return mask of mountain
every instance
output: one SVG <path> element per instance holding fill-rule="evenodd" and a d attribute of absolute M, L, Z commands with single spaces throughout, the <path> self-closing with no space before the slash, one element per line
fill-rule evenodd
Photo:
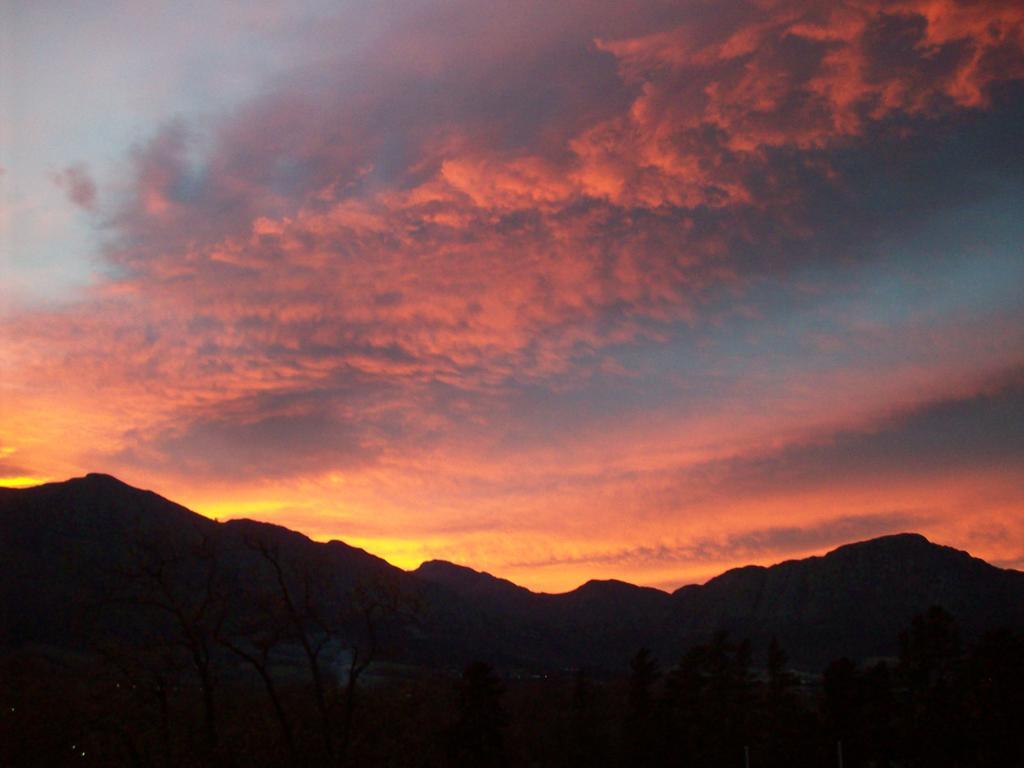
<path fill-rule="evenodd" d="M 954 614 L 969 637 L 996 626 L 1024 626 L 1024 573 L 1000 569 L 951 547 L 935 545 L 919 534 L 899 534 L 842 546 L 823 556 L 785 562 L 771 567 L 749 566 L 728 571 L 699 587 L 685 587 L 674 593 L 673 624 L 686 638 L 706 638 L 710 628 L 722 629 L 764 645 L 774 635 L 792 656 L 811 666 L 819 666 L 840 653 L 856 658 L 893 655 L 895 638 L 914 615 L 935 604 Z"/>
<path fill-rule="evenodd" d="M 731 570 L 702 585 L 690 585 L 671 594 L 618 581 L 591 581 L 565 594 L 534 593 L 507 580 L 447 562 L 431 561 L 408 573 L 343 542 L 318 543 L 283 527 L 249 520 L 215 523 L 149 491 L 133 488 L 107 475 L 93 475 L 27 489 L 0 489 L 0 647 L 87 648 L 97 630 L 126 637 L 153 631 L 141 614 L 126 613 L 122 606 L 139 599 L 143 583 L 189 608 L 214 595 L 231 626 L 254 626 L 285 584 L 293 598 L 303 594 L 312 615 L 338 617 L 371 595 L 399 596 L 415 609 L 387 621 L 393 659 L 431 666 L 457 666 L 473 658 L 524 670 L 566 669 L 581 665 L 620 670 L 637 647 L 648 646 L 668 664 L 689 646 L 723 631 L 753 640 L 756 653 L 776 636 L 795 664 L 813 670 L 840 654 L 858 658 L 894 655 L 898 633 L 917 614 L 937 604 L 954 614 L 969 636 L 1000 625 L 1024 626 L 1024 573 L 996 568 L 961 551 L 934 544 L 918 534 L 901 534 L 843 546 L 823 556 Z M 358 621 L 351 624 L 339 620 L 338 633 L 356 632 Z"/>
<path fill-rule="evenodd" d="M 99 614 L 123 597 L 126 579 L 141 566 L 159 566 L 179 580 L 182 591 L 200 576 L 201 563 L 191 562 L 204 544 L 217 543 L 217 565 L 227 583 L 238 585 L 252 580 L 259 570 L 259 555 L 248 542 L 262 540 L 285 557 L 331 573 L 339 594 L 354 584 L 398 571 L 381 559 L 340 542 L 316 544 L 303 535 L 278 526 L 246 520 L 217 523 L 149 491 L 134 488 L 106 474 L 90 474 L 84 477 L 25 489 L 0 489 L 0 611 L 0 644 L 79 645 Z"/>
<path fill-rule="evenodd" d="M 770 567 L 750 566 L 732 569 L 702 585 L 687 585 L 670 594 L 617 581 L 592 581 L 571 592 L 557 595 L 536 594 L 501 579 L 454 564 L 432 561 L 413 573 L 444 585 L 489 610 L 568 631 L 599 631 L 635 648 L 644 643 L 671 660 L 680 648 L 709 640 L 720 631 L 751 640 L 755 648 L 765 648 L 775 636 L 795 661 L 813 670 L 841 655 L 859 658 L 891 656 L 897 652 L 896 639 L 914 616 L 937 604 L 956 616 L 968 638 L 999 626 L 1024 626 L 1024 572 L 1000 569 L 962 551 L 932 543 L 919 534 L 903 533 L 845 545 L 822 556 L 784 562 Z"/>
<path fill-rule="evenodd" d="M 536 595 L 529 590 L 504 579 L 493 576 L 485 572 L 479 572 L 467 567 L 440 560 L 432 560 L 425 562 L 412 572 L 417 577 L 434 584 L 441 585 L 464 598 L 500 611 L 514 613 L 531 605 Z"/>

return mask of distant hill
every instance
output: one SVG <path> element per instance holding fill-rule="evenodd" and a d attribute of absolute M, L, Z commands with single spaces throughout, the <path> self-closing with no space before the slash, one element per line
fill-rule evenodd
<path fill-rule="evenodd" d="M 320 612 L 341 615 L 356 590 L 384 586 L 416 607 L 412 618 L 392 622 L 389 652 L 395 659 L 437 666 L 457 666 L 474 657 L 523 670 L 566 669 L 582 665 L 620 670 L 634 651 L 645 644 L 670 664 L 689 646 L 723 631 L 753 640 L 756 654 L 775 635 L 796 664 L 812 670 L 840 655 L 862 658 L 895 654 L 897 633 L 918 613 L 938 604 L 955 615 L 969 636 L 1000 625 L 1024 626 L 1024 573 L 996 568 L 961 551 L 934 544 L 918 534 L 901 534 L 843 546 L 823 556 L 762 567 L 732 569 L 701 586 L 687 586 L 672 594 L 616 581 L 592 581 L 564 594 L 538 594 L 492 575 L 442 561 L 426 562 L 413 572 L 405 572 L 364 551 L 339 542 L 319 543 L 279 526 L 247 520 L 215 523 L 149 491 L 139 490 L 104 474 L 26 489 L 0 489 L 0 646 L 17 647 L 87 648 L 93 631 L 141 632 L 137 618 L 104 619 L 104 607 L 128 587 L 141 562 L 166 568 L 171 587 L 187 597 L 201 591 L 214 573 L 237 621 L 258 617 L 260 604 L 277 589 L 264 552 L 273 552 L 295 591 L 315 575 Z"/>
<path fill-rule="evenodd" d="M 954 614 L 969 637 L 996 626 L 1024 626 L 1024 572 L 999 569 L 960 550 L 934 544 L 919 534 L 899 534 L 842 546 L 823 556 L 785 562 L 771 567 L 751 566 L 730 570 L 699 587 L 685 587 L 674 593 L 673 625 L 687 638 L 705 637 L 710 629 L 724 629 L 762 644 L 775 635 L 793 657 L 815 667 L 841 654 L 856 658 L 894 654 L 894 639 L 914 615 L 935 604 Z"/>

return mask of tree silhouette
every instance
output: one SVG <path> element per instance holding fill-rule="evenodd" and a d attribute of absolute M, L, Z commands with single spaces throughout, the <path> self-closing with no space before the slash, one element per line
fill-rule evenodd
<path fill-rule="evenodd" d="M 963 732 L 963 682 L 961 678 L 963 660 L 959 629 L 954 618 L 941 607 L 934 606 L 925 613 L 914 618 L 909 629 L 901 633 L 899 672 L 907 690 L 909 714 L 905 738 L 908 743 L 915 744 L 924 763 L 933 766 L 956 766 L 964 764 L 970 757 L 969 735 Z"/>
<path fill-rule="evenodd" d="M 450 760 L 453 765 L 478 766 L 497 766 L 505 764 L 504 745 L 502 732 L 508 720 L 502 705 L 504 687 L 492 667 L 484 662 L 478 661 L 466 666 L 456 687 L 458 718 L 451 732 L 450 747 Z"/>
<path fill-rule="evenodd" d="M 270 574 L 272 601 L 268 603 L 274 612 L 264 620 L 301 648 L 308 671 L 318 718 L 323 749 L 329 761 L 334 759 L 336 736 L 332 713 L 335 703 L 332 686 L 324 658 L 330 647 L 335 627 L 330 613 L 325 607 L 329 591 L 329 584 L 313 562 L 290 562 L 281 552 L 279 547 L 261 538 L 250 538 L 247 544 L 259 554 Z"/>
<path fill-rule="evenodd" d="M 569 738 L 567 746 L 566 764 L 574 768 L 590 767 L 604 764 L 608 757 L 608 746 L 605 730 L 601 726 L 601 714 L 598 709 L 597 693 L 593 682 L 584 668 L 576 670 L 573 680 L 569 710 Z"/>
<path fill-rule="evenodd" d="M 762 713 L 758 739 L 759 745 L 758 765 L 783 767 L 792 761 L 791 750 L 786 748 L 794 739 L 802 725 L 800 707 L 795 692 L 799 680 L 788 668 L 788 657 L 773 635 L 767 650 L 765 671 L 766 679 L 763 692 Z"/>
<path fill-rule="evenodd" d="M 719 632 L 710 643 L 695 646 L 686 651 L 677 666 L 668 672 L 657 716 L 661 738 L 657 740 L 662 762 L 672 764 L 715 765 L 741 760 L 744 746 L 749 745 L 753 732 L 753 680 L 750 673 L 751 648 L 749 642 L 732 643 L 725 632 Z"/>
<path fill-rule="evenodd" d="M 394 578 L 381 576 L 357 585 L 350 593 L 341 617 L 343 625 L 347 625 L 346 638 L 349 654 L 345 678 L 343 709 L 343 724 L 340 754 L 343 759 L 351 742 L 358 684 L 363 674 L 376 659 L 383 643 L 382 634 L 391 620 L 416 621 L 421 606 L 414 597 L 405 593 Z"/>
<path fill-rule="evenodd" d="M 124 663 L 130 654 L 134 659 L 122 665 L 122 671 L 143 662 L 157 664 L 147 670 L 160 702 L 162 718 L 165 713 L 168 685 L 178 669 L 187 668 L 193 673 L 201 694 L 202 732 L 207 762 L 222 762 L 220 746 L 220 710 L 217 694 L 220 683 L 217 640 L 226 618 L 226 586 L 220 560 L 220 542 L 207 531 L 196 528 L 186 536 L 170 539 L 140 533 L 133 541 L 122 575 L 121 593 L 112 599 L 135 609 L 133 630 L 143 632 L 145 640 L 130 647 L 124 643 L 117 645 Z M 108 658 L 115 653 L 109 646 L 106 652 Z"/>
<path fill-rule="evenodd" d="M 1021 743 L 1020 727 L 1024 720 L 1024 635 L 1005 629 L 989 632 L 979 643 L 969 662 L 969 675 L 973 684 L 966 697 L 965 708 L 970 730 L 976 737 L 975 755 L 980 766 L 1013 766 L 1024 765 L 1024 748 Z"/>
<path fill-rule="evenodd" d="M 654 765 L 659 749 L 657 715 L 653 688 L 661 676 L 659 665 L 649 649 L 641 648 L 630 661 L 630 673 L 628 683 L 628 697 L 623 742 L 626 760 L 631 764 L 639 766 Z"/>

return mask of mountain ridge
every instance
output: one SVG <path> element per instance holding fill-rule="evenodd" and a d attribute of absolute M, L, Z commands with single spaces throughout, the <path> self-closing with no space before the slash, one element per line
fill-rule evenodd
<path fill-rule="evenodd" d="M 571 589 L 559 592 L 536 591 L 502 576 L 443 559 L 429 559 L 412 569 L 402 569 L 409 573 L 433 580 L 438 579 L 440 569 L 446 568 L 479 578 L 506 584 L 534 595 L 567 595 L 596 584 L 619 584 L 643 590 L 650 590 L 672 595 L 696 586 L 705 586 L 736 571 L 765 570 L 797 562 L 812 561 L 859 549 L 884 547 L 895 543 L 931 546 L 958 553 L 999 570 L 1024 574 L 1020 569 L 997 566 L 958 548 L 932 541 L 921 533 L 906 531 L 877 536 L 868 539 L 840 544 L 822 553 L 799 558 L 790 558 L 767 564 L 746 564 L 727 569 L 703 582 L 684 584 L 671 591 L 650 585 L 637 584 L 616 578 L 592 578 Z M 158 499 L 203 520 L 226 525 L 241 525 L 252 524 L 271 527 L 300 536 L 315 544 L 330 544 L 335 542 L 383 561 L 387 560 L 363 548 L 356 547 L 340 539 L 319 541 L 300 531 L 280 524 L 244 517 L 215 520 L 200 514 L 152 490 L 135 487 L 110 474 L 101 472 L 89 472 L 82 476 L 60 481 L 52 481 L 35 486 L 13 488 L 0 487 L 2 493 L 10 492 L 15 494 L 43 489 L 67 487 L 71 484 L 93 484 L 99 487 L 118 488 L 137 494 L 144 494 Z"/>
<path fill-rule="evenodd" d="M 276 524 L 244 519 L 217 523 L 151 491 L 134 488 L 109 475 L 93 472 L 81 478 L 0 492 L 0 552 L 7 567 L 0 576 L 0 610 L 7 636 L 0 635 L 0 644 L 72 642 L 70 614 L 98 599 L 112 583 L 104 568 L 124 560 L 141 539 L 183 552 L 205 538 L 217 539 L 225 573 L 242 585 L 261 570 L 259 544 L 299 567 L 327 574 L 336 603 L 361 583 L 387 581 L 425 606 L 421 623 L 409 627 L 409 658 L 431 664 L 481 657 L 506 666 L 553 668 L 584 664 L 607 668 L 620 665 L 641 645 L 667 658 L 722 631 L 751 639 L 757 649 L 777 637 L 797 663 L 811 668 L 836 655 L 859 657 L 893 655 L 896 636 L 909 619 L 934 604 L 948 608 L 971 634 L 999 625 L 1024 626 L 1024 572 L 998 568 L 964 551 L 933 543 L 918 533 L 899 533 L 838 546 L 825 554 L 765 566 L 745 566 L 728 570 L 700 585 L 687 585 L 671 592 L 612 579 L 589 581 L 565 593 L 538 593 L 494 575 L 445 561 L 427 561 L 411 572 L 396 568 L 374 554 L 337 540 L 324 543 Z"/>

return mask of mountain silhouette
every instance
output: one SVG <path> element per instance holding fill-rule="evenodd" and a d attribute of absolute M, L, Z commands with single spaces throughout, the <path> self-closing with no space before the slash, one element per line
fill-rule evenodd
<path fill-rule="evenodd" d="M 770 567 L 749 566 L 731 570 L 698 587 L 684 587 L 674 594 L 673 622 L 686 637 L 707 637 L 708 628 L 729 631 L 763 645 L 774 635 L 794 657 L 817 665 L 841 654 L 856 658 L 892 655 L 893 639 L 914 615 L 935 604 L 955 615 L 970 635 L 998 626 L 1020 626 L 1024 621 L 1024 572 L 1000 569 L 951 547 L 937 545 L 918 534 L 904 533 L 841 546 L 825 555 L 780 563 Z"/>
<path fill-rule="evenodd" d="M 723 631 L 752 641 L 756 652 L 777 637 L 795 665 L 813 670 L 834 657 L 864 658 L 893 655 L 896 635 L 916 615 L 936 604 L 955 615 L 968 636 L 999 626 L 1024 626 L 1024 573 L 997 568 L 962 551 L 932 543 L 919 534 L 900 534 L 842 546 L 827 554 L 766 567 L 754 566 L 732 569 L 702 585 L 691 585 L 670 593 L 613 580 L 592 581 L 563 594 L 536 593 L 503 579 L 444 561 L 430 561 L 408 573 L 363 550 L 337 541 L 322 544 L 280 526 L 248 520 L 214 522 L 152 492 L 133 488 L 108 475 L 94 474 L 26 489 L 0 489 L 0 646 L 82 649 L 98 623 L 108 632 L 141 632 L 129 619 L 104 620 L 101 608 L 123 589 L 141 555 L 158 558 L 185 593 L 200 586 L 215 552 L 217 576 L 226 587 L 258 604 L 261 590 L 274 590 L 267 552 L 288 566 L 291 580 L 314 575 L 326 586 L 316 595 L 324 612 L 337 612 L 367 585 L 381 585 L 407 596 L 417 606 L 415 619 L 395 622 L 394 658 L 418 664 L 456 666 L 474 658 L 511 668 L 540 671 L 585 665 L 618 670 L 641 645 L 672 662 L 688 647 Z M 183 558 L 201 546 L 206 561 Z"/>

